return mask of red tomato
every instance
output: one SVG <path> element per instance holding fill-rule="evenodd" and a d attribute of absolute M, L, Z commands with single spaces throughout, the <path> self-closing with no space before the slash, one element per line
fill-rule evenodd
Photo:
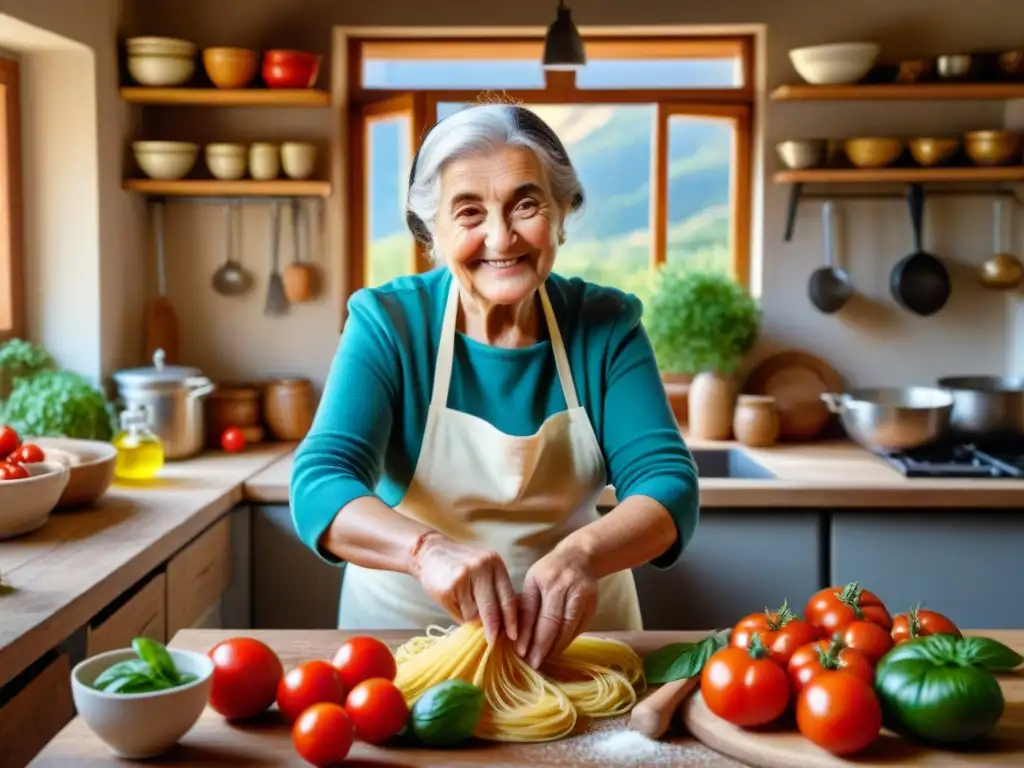
<path fill-rule="evenodd" d="M 895 645 L 913 638 L 939 634 L 949 634 L 958 637 L 962 637 L 962 633 L 954 623 L 941 613 L 921 608 L 917 606 L 906 613 L 897 614 L 894 618 L 892 635 Z"/>
<path fill-rule="evenodd" d="M 787 670 L 794 693 L 799 693 L 809 681 L 824 671 L 840 671 L 859 678 L 872 685 L 874 680 L 874 667 L 860 652 L 847 647 L 839 637 L 831 641 L 820 640 L 797 649 L 788 662 Z"/>
<path fill-rule="evenodd" d="M 380 744 L 399 733 L 405 725 L 409 715 L 409 708 L 401 691 L 390 680 L 383 678 L 371 678 L 356 685 L 349 693 L 345 703 L 345 709 L 354 727 L 357 738 L 371 744 Z"/>
<path fill-rule="evenodd" d="M 879 625 L 868 621 L 855 621 L 847 626 L 842 634 L 842 639 L 848 647 L 861 653 L 872 665 L 876 665 L 881 658 L 893 647 L 894 643 L 891 634 Z"/>
<path fill-rule="evenodd" d="M 878 624 L 887 631 L 892 630 L 892 618 L 882 602 L 875 594 L 861 588 L 857 582 L 852 582 L 844 587 L 829 587 L 814 594 L 807 603 L 804 613 L 805 619 L 818 630 L 819 636 L 829 638 L 837 632 L 841 632 L 851 623 L 858 620 L 869 621 Z"/>
<path fill-rule="evenodd" d="M 754 632 L 758 633 L 762 642 L 767 648 L 772 659 L 784 667 L 793 653 L 798 647 L 817 640 L 817 632 L 810 624 L 797 618 L 788 607 L 785 601 L 777 612 L 771 612 L 766 608 L 763 613 L 750 614 L 739 621 L 734 627 L 730 637 L 730 646 L 745 649 L 749 647 L 751 636 Z"/>
<path fill-rule="evenodd" d="M 247 637 L 237 637 L 220 642 L 211 648 L 208 655 L 214 662 L 210 700 L 210 706 L 229 720 L 251 718 L 264 712 L 275 702 L 279 683 L 283 675 L 283 668 L 280 660 L 274 651 L 261 641 Z"/>
<path fill-rule="evenodd" d="M 0 462 L 0 481 L 9 480 L 19 480 L 28 478 L 30 474 L 22 465 L 14 463 Z"/>
<path fill-rule="evenodd" d="M 22 464 L 38 463 L 45 460 L 45 456 L 41 448 L 34 444 L 30 443 L 23 443 L 10 454 L 6 460 L 11 463 Z"/>
<path fill-rule="evenodd" d="M 240 452 L 246 447 L 246 439 L 242 430 L 236 427 L 228 427 L 223 432 L 221 436 L 221 445 L 224 451 L 229 452 Z"/>
<path fill-rule="evenodd" d="M 291 670 L 282 677 L 277 689 L 277 705 L 284 719 L 289 722 L 294 722 L 302 712 L 314 704 L 321 703 L 334 703 L 340 706 L 344 704 L 346 692 L 337 669 L 327 662 L 320 660 L 314 660 L 305 663 Z"/>
<path fill-rule="evenodd" d="M 393 681 L 398 670 L 393 654 L 385 644 L 376 638 L 357 636 L 349 639 L 339 648 L 334 657 L 332 663 L 340 672 L 342 681 L 349 691 L 361 682 L 371 678 L 383 678 Z"/>
<path fill-rule="evenodd" d="M 344 760 L 350 751 L 354 736 L 352 724 L 344 708 L 337 704 L 324 702 L 313 705 L 302 712 L 292 727 L 291 736 L 295 750 L 305 761 L 320 768 L 337 764 Z"/>
<path fill-rule="evenodd" d="M 796 718 L 799 731 L 812 742 L 835 755 L 849 755 L 861 751 L 875 741 L 879 734 L 882 724 L 882 714 L 879 702 L 870 684 L 850 675 L 837 671 L 825 671 L 815 677 L 799 694 L 796 706 Z"/>
<path fill-rule="evenodd" d="M 20 445 L 21 441 L 20 437 L 14 429 L 8 426 L 0 426 L 0 460 L 5 459 L 9 455 Z"/>
<path fill-rule="evenodd" d="M 784 669 L 771 659 L 755 632 L 749 649 L 729 647 L 718 650 L 707 661 L 701 673 L 700 688 L 709 710 L 720 717 L 740 727 L 753 727 L 767 724 L 778 718 L 787 708 L 790 698 L 790 686 Z"/>

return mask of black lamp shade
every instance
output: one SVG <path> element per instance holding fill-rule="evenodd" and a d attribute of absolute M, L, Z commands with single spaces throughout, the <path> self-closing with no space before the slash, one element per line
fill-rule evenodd
<path fill-rule="evenodd" d="M 574 70 L 582 67 L 586 64 L 586 60 L 583 43 L 577 29 L 572 21 L 570 8 L 558 7 L 556 20 L 549 26 L 545 42 L 543 61 L 544 68 L 551 70 Z"/>

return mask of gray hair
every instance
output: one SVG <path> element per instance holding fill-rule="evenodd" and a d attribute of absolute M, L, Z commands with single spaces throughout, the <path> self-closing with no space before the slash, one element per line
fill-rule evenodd
<path fill-rule="evenodd" d="M 481 104 L 464 108 L 440 121 L 426 134 L 412 163 L 406 207 L 406 222 L 413 235 L 435 258 L 434 220 L 440 205 L 440 179 L 442 170 L 448 162 L 463 156 L 491 151 L 503 145 L 523 146 L 531 150 L 545 170 L 555 201 L 573 212 L 578 211 L 585 201 L 582 185 L 563 145 L 553 130 L 535 113 L 521 106 L 510 104 Z"/>

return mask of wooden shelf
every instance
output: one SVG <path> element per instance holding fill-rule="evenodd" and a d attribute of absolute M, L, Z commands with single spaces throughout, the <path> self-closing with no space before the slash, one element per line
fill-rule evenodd
<path fill-rule="evenodd" d="M 186 179 L 169 181 L 153 179 L 125 179 L 122 186 L 126 190 L 157 196 L 232 197 L 328 197 L 331 193 L 330 181 L 281 179 L 264 181 L 250 180 L 225 181 L 221 180 Z"/>
<path fill-rule="evenodd" d="M 775 183 L 883 183 L 970 182 L 1024 181 L 1024 165 L 1018 166 L 976 167 L 893 167 L 874 169 L 845 168 L 825 169 L 787 170 L 776 172 L 773 177 Z"/>
<path fill-rule="evenodd" d="M 254 88 L 236 89 L 199 88 L 121 87 L 120 91 L 122 99 L 131 103 L 153 105 L 247 106 L 254 107 L 327 107 L 330 103 L 330 95 L 328 91 L 312 89 L 258 89 Z"/>
<path fill-rule="evenodd" d="M 1008 100 L 1024 98 L 1024 83 L 938 83 L 899 84 L 895 83 L 877 84 L 827 85 L 795 84 L 779 86 L 771 92 L 771 101 L 841 101 L 860 100 L 864 101 L 879 100 L 891 101 L 896 100 Z"/>

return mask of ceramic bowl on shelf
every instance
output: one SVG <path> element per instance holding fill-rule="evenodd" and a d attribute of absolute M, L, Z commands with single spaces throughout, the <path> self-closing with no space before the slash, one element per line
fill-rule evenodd
<path fill-rule="evenodd" d="M 0 480 L 0 540 L 31 533 L 45 525 L 68 483 L 69 471 L 62 463 L 50 461 L 22 465 L 29 476 L 22 479 Z"/>
<path fill-rule="evenodd" d="M 280 148 L 276 143 L 268 142 L 255 142 L 249 148 L 248 163 L 250 176 L 256 180 L 271 180 L 278 177 L 280 170 Z"/>
<path fill-rule="evenodd" d="M 194 167 L 198 153 L 198 147 L 195 143 L 174 141 L 135 141 L 132 145 L 136 161 L 144 173 L 151 178 L 163 180 L 176 180 L 185 177 Z"/>
<path fill-rule="evenodd" d="M 954 156 L 960 147 L 960 139 L 953 137 L 919 137 L 911 140 L 908 145 L 911 154 L 916 162 L 922 166 L 933 166 L 942 164 Z"/>
<path fill-rule="evenodd" d="M 293 179 L 305 179 L 311 176 L 314 170 L 317 151 L 316 145 L 309 142 L 290 141 L 281 144 L 281 165 L 286 175 Z"/>
<path fill-rule="evenodd" d="M 790 60 L 799 75 L 807 82 L 813 84 L 848 84 L 857 82 L 869 73 L 880 53 L 880 47 L 877 43 L 863 42 L 849 42 L 803 47 L 789 50 Z"/>
<path fill-rule="evenodd" d="M 857 168 L 881 168 L 892 164 L 903 154 L 904 142 L 896 138 L 880 137 L 862 137 L 844 140 L 844 150 L 851 163 Z"/>
<path fill-rule="evenodd" d="M 167 87 L 185 84 L 191 79 L 195 71 L 195 45 L 189 41 L 159 37 L 134 37 L 126 41 L 128 71 L 134 80 L 142 85 L 154 87 Z"/>
<path fill-rule="evenodd" d="M 206 145 L 204 152 L 206 164 L 211 174 L 216 178 L 222 180 L 235 180 L 240 179 L 246 174 L 248 149 L 245 144 L 231 143 L 212 143 Z"/>
<path fill-rule="evenodd" d="M 828 143 L 826 139 L 802 139 L 782 141 L 776 144 L 776 151 L 780 159 L 789 170 L 800 170 L 819 167 L 825 164 L 827 155 Z"/>
<path fill-rule="evenodd" d="M 196 723 L 208 702 L 212 682 L 213 662 L 204 654 L 171 648 L 167 649 L 179 671 L 196 675 L 196 680 L 177 687 L 150 692 L 122 694 L 97 690 L 91 686 L 101 673 L 116 663 L 139 657 L 132 648 L 124 648 L 95 655 L 77 664 L 71 672 L 72 696 L 78 713 L 86 724 L 116 756 L 129 759 L 142 759 L 162 754 L 175 745 Z"/>
<path fill-rule="evenodd" d="M 265 84 L 270 88 L 309 88 L 313 86 L 318 76 L 321 56 L 308 52 L 294 50 L 278 49 L 265 51 L 263 56 L 262 75 Z"/>
<path fill-rule="evenodd" d="M 994 166 L 1006 164 L 1016 160 L 1021 146 L 1021 136 L 1013 132 L 1000 130 L 981 130 L 964 133 L 964 151 L 976 166 Z"/>
<path fill-rule="evenodd" d="M 117 450 L 111 443 L 105 441 L 58 437 L 26 437 L 23 442 L 35 444 L 43 450 L 45 460 L 62 464 L 68 469 L 69 475 L 67 484 L 56 505 L 56 509 L 80 506 L 92 503 L 105 494 L 113 481 Z"/>
<path fill-rule="evenodd" d="M 202 56 L 205 70 L 212 83 L 219 88 L 242 88 L 248 86 L 256 75 L 259 61 L 257 51 L 250 49 L 231 47 L 212 47 L 203 49 Z"/>

